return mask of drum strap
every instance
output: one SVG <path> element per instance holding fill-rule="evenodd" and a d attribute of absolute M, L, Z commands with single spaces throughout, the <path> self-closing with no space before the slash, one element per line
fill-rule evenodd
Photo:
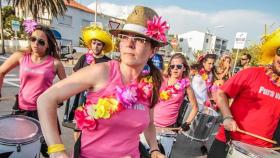
<path fill-rule="evenodd" d="M 81 141 L 82 132 L 80 132 L 80 136 L 79 137 L 75 143 L 74 148 L 74 157 L 72 158 L 79 158 L 80 156 Z"/>
<path fill-rule="evenodd" d="M 229 131 L 224 129 L 225 131 L 226 142 L 226 146 L 225 151 L 228 152 L 229 148 L 229 143 L 230 143 L 232 139 L 231 140 L 230 132 Z"/>

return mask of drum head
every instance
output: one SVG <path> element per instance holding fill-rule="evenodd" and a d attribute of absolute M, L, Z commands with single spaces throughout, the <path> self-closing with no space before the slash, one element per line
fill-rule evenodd
<path fill-rule="evenodd" d="M 280 153 L 277 152 L 269 149 L 256 146 L 252 145 L 237 141 L 232 141 L 232 144 L 235 149 L 240 152 L 249 157 L 256 158 L 280 158 Z"/>
<path fill-rule="evenodd" d="M 38 140 L 41 136 L 41 130 L 38 121 L 32 118 L 20 115 L 8 115 L 10 116 L 6 116 L 0 117 L 0 143 L 3 144 L 11 145 L 16 144 L 27 144 L 34 141 Z"/>

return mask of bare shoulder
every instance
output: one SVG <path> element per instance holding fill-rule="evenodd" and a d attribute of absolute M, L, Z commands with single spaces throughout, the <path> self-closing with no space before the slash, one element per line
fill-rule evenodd
<path fill-rule="evenodd" d="M 69 77 L 74 78 L 81 81 L 81 80 L 86 83 L 91 83 L 94 88 L 97 84 L 98 85 L 102 84 L 108 81 L 109 77 L 109 73 L 110 69 L 109 68 L 109 64 L 106 62 L 102 63 L 100 63 L 88 66 L 81 69 L 74 73 Z"/>
<path fill-rule="evenodd" d="M 13 58 L 17 59 L 21 59 L 26 53 L 18 51 L 14 52 L 11 56 Z"/>
<path fill-rule="evenodd" d="M 63 65 L 61 61 L 59 59 L 55 58 L 54 59 L 54 65 L 56 66 Z"/>

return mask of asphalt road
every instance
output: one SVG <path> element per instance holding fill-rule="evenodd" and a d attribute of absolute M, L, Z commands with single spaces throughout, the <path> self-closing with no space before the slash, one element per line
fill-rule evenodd
<path fill-rule="evenodd" d="M 206 157 L 206 155 L 202 155 L 200 151 L 200 149 L 201 143 L 194 140 L 191 140 L 187 137 L 181 134 L 179 134 L 176 139 L 176 141 L 172 148 L 171 157 L 174 158 L 199 158 Z M 19 81 L 18 76 L 18 68 L 16 68 L 7 75 L 6 75 L 2 89 L 2 95 L 3 97 L 8 96 L 12 96 L 16 94 L 17 94 L 18 90 Z M 62 132 L 62 139 L 66 147 L 68 153 L 72 153 L 74 143 L 73 138 L 73 130 L 61 126 Z M 0 116 L 4 115 L 9 114 L 11 113 L 11 109 L 14 103 L 14 100 L 6 100 L 0 102 Z M 64 106 L 58 109 L 58 114 L 60 122 L 61 123 L 63 116 L 65 107 Z M 70 64 L 65 64 L 65 66 L 67 74 L 71 74 L 71 72 L 72 68 Z M 209 150 L 211 144 L 213 140 L 213 134 L 208 141 L 206 142 L 206 146 Z M 0 64 L 2 64 L 5 59 L 5 57 L 1 56 L 0 57 Z M 55 83 L 58 79 L 56 77 Z"/>

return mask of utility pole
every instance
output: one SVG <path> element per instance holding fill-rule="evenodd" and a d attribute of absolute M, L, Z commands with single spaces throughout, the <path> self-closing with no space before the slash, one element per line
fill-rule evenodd
<path fill-rule="evenodd" d="M 2 0 L 0 0 L 0 23 L 1 37 L 1 51 L 2 49 L 1 55 L 4 55 L 5 53 L 4 41 L 3 28 L 3 24 L 2 9 Z"/>

